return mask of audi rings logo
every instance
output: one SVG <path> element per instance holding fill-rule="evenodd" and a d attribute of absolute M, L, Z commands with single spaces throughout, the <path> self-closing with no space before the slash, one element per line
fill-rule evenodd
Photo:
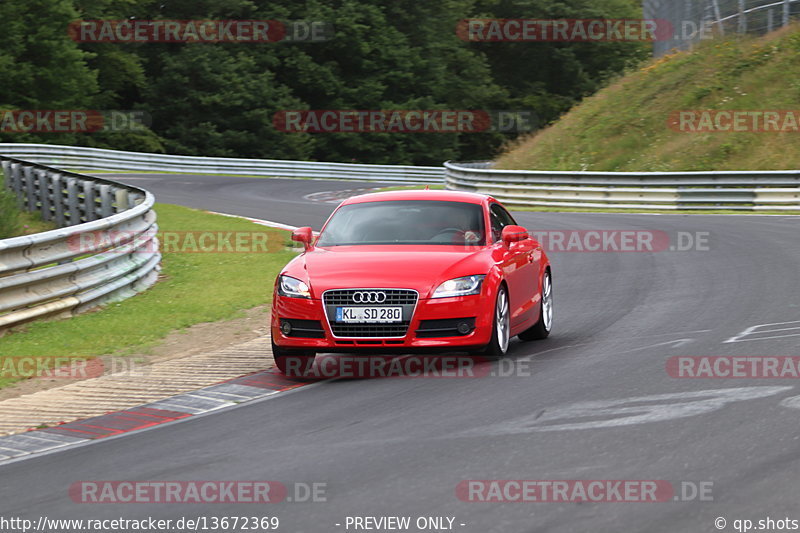
<path fill-rule="evenodd" d="M 385 292 L 372 292 L 360 291 L 353 294 L 352 298 L 355 303 L 369 303 L 373 304 L 378 303 L 383 303 L 387 300 L 387 296 Z"/>

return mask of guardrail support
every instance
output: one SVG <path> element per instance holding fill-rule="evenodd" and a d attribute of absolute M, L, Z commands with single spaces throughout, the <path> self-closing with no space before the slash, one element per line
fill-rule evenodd
<path fill-rule="evenodd" d="M 721 36 L 725 35 L 724 25 L 722 19 L 721 13 L 718 0 L 713 0 L 713 4 L 714 14 L 717 24 L 717 26 Z"/>
<path fill-rule="evenodd" d="M 101 211 L 101 217 L 105 218 L 111 216 L 113 213 L 113 202 L 111 192 L 111 186 L 106 184 L 100 185 Z"/>
<path fill-rule="evenodd" d="M 115 191 L 116 209 L 118 213 L 129 208 L 129 204 L 128 191 L 124 189 L 119 189 Z"/>
<path fill-rule="evenodd" d="M 33 168 L 30 166 L 23 166 L 23 174 L 25 183 L 26 193 L 25 197 L 26 201 L 26 205 L 25 209 L 30 212 L 34 211 L 36 206 L 35 195 L 35 180 L 33 176 Z"/>
<path fill-rule="evenodd" d="M 20 165 L 17 163 L 11 163 L 10 166 L 11 172 L 10 176 L 11 180 L 11 187 L 17 198 L 17 204 L 19 209 L 23 209 L 24 203 L 22 188 L 22 177 Z M 7 178 L 10 175 L 6 174 Z"/>
<path fill-rule="evenodd" d="M 745 0 L 739 0 L 738 4 L 739 14 L 738 33 L 747 33 L 747 15 L 745 11 Z"/>
<path fill-rule="evenodd" d="M 77 181 L 73 178 L 67 178 L 66 183 L 67 201 L 69 221 L 70 226 L 76 225 L 81 223 L 80 216 L 81 216 L 79 204 Z"/>
<path fill-rule="evenodd" d="M 95 186 L 93 182 L 89 181 L 84 181 L 83 184 L 84 206 L 86 221 L 89 222 L 96 220 L 98 218 L 97 213 L 97 209 L 95 193 Z"/>
<path fill-rule="evenodd" d="M 53 217 L 52 208 L 53 195 L 51 192 L 52 180 L 48 174 L 40 170 L 35 171 L 39 176 L 39 184 L 41 192 L 41 218 L 46 221 L 51 221 Z"/>
<path fill-rule="evenodd" d="M 67 225 L 63 199 L 63 192 L 62 175 L 58 173 L 54 173 L 51 178 L 53 194 L 53 198 L 55 213 L 55 222 L 59 227 L 63 227 Z"/>

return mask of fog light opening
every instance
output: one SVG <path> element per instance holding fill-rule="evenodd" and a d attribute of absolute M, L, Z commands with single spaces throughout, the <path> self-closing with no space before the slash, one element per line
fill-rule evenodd
<path fill-rule="evenodd" d="M 291 325 L 288 321 L 284 321 L 281 326 L 281 330 L 283 334 L 287 336 L 291 333 L 292 329 Z"/>
<path fill-rule="evenodd" d="M 457 330 L 460 335 L 466 335 L 471 331 L 471 327 L 468 323 L 464 322 L 460 322 L 457 327 Z"/>

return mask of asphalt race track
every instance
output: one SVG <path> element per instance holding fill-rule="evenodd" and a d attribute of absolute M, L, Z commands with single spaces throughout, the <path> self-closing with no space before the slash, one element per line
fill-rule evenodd
<path fill-rule="evenodd" d="M 105 174 L 101 175 L 147 189 L 155 195 L 157 202 L 177 204 L 195 208 L 274 221 L 295 226 L 311 225 L 318 231 L 336 205 L 323 202 L 304 200 L 304 196 L 324 191 L 340 191 L 398 185 L 393 183 L 281 179 L 250 178 L 229 176 L 223 177 L 206 175 L 120 174 Z"/>
<path fill-rule="evenodd" d="M 730 532 L 736 519 L 800 519 L 800 398 L 797 379 L 682 379 L 669 376 L 666 363 L 672 356 L 800 356 L 800 217 L 516 213 L 518 221 L 532 231 L 595 231 L 648 230 L 667 233 L 671 244 L 660 252 L 550 252 L 554 273 L 556 312 L 554 334 L 546 341 L 525 344 L 514 341 L 506 361 L 491 363 L 492 376 L 470 379 L 366 379 L 326 381 L 269 399 L 178 423 L 0 466 L 0 516 L 67 518 L 172 518 L 206 516 L 278 516 L 281 532 L 344 532 L 347 516 L 454 516 L 453 530 L 466 532 L 716 532 L 715 519 L 725 518 Z M 379 186 L 365 183 L 164 175 L 119 177 L 153 192 L 158 201 L 318 228 L 335 205 L 303 199 L 308 193 Z M 267 505 L 229 504 L 76 504 L 67 496 L 70 485 L 81 480 L 268 480 L 326 484 L 326 501 Z M 671 482 L 680 501 L 632 503 L 502 503 L 459 500 L 455 489 L 462 480 L 663 480 Z M 688 251 L 669 250 L 690 238 L 703 244 Z M 253 274 L 254 287 L 270 290 L 273 281 Z M 710 497 L 692 498 L 691 487 L 710 488 Z"/>

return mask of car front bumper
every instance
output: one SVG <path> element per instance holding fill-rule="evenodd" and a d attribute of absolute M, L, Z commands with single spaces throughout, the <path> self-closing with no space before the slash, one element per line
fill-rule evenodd
<path fill-rule="evenodd" d="M 493 323 L 491 310 L 493 302 L 483 294 L 463 297 L 432 299 L 418 299 L 404 335 L 372 333 L 368 336 L 349 336 L 335 335 L 326 315 L 322 300 L 291 298 L 275 294 L 272 308 L 271 327 L 272 337 L 276 345 L 286 348 L 320 352 L 372 352 L 455 351 L 475 349 L 487 345 L 491 339 Z M 282 328 L 288 320 L 291 327 L 288 336 Z M 457 331 L 460 324 L 463 332 Z"/>

